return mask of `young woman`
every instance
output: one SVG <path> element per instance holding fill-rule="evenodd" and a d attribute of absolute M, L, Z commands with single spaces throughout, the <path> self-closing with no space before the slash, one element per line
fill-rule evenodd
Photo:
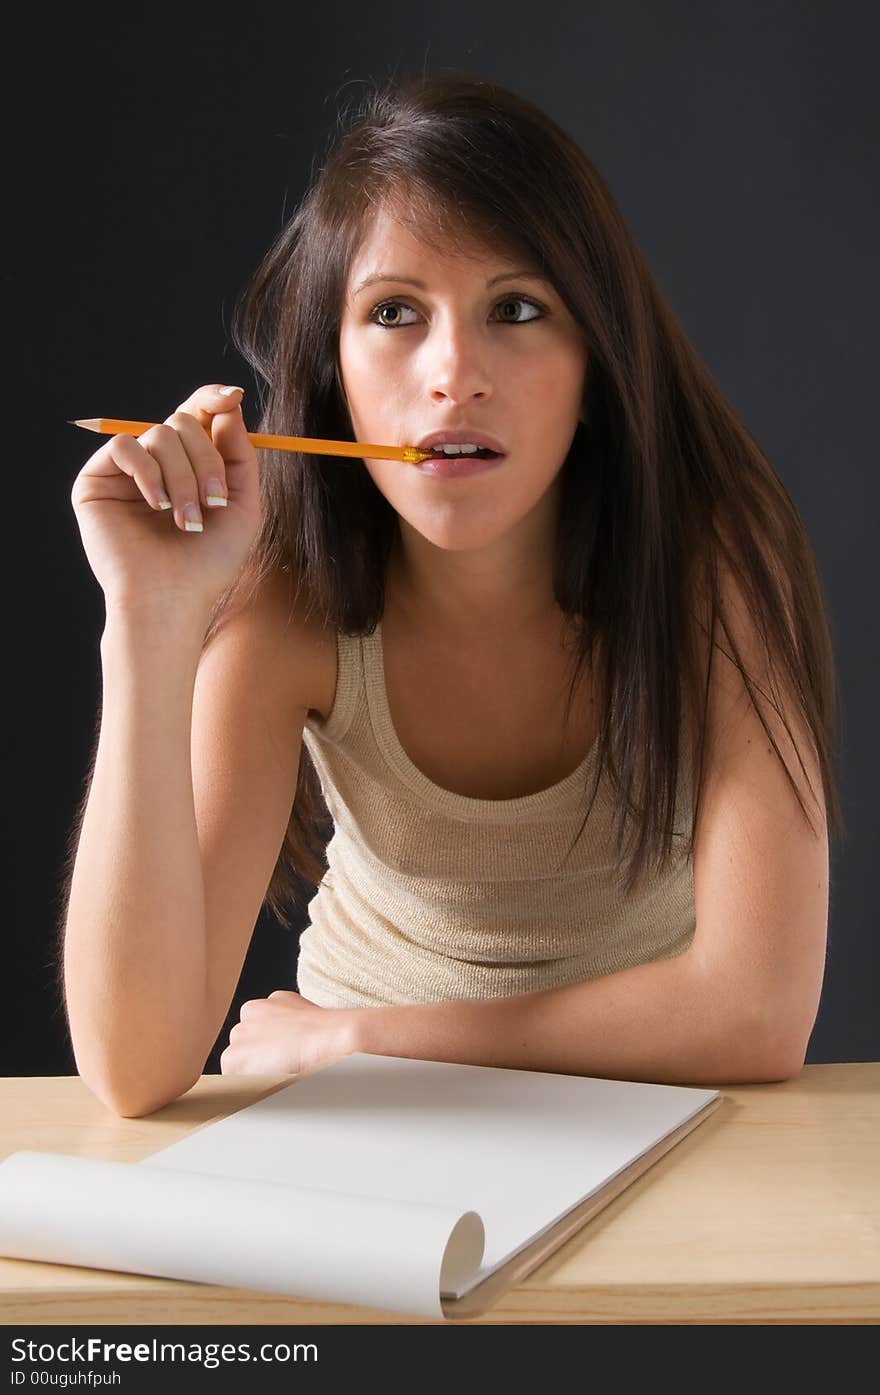
<path fill-rule="evenodd" d="M 245 1004 L 221 1061 L 224 1073 L 297 1074 L 354 1051 L 662 1082 L 707 1083 L 783 1079 L 800 1070 L 820 999 L 828 922 L 829 829 L 844 833 L 833 769 L 836 681 L 822 582 L 794 502 L 676 324 L 603 181 L 580 147 L 543 112 L 499 85 L 446 74 L 387 83 L 343 126 L 315 182 L 266 257 L 237 313 L 235 340 L 266 386 L 258 430 L 462 451 L 424 464 L 266 452 L 258 460 L 245 432 L 241 389 L 206 384 L 141 438 L 113 437 L 82 466 L 71 495 L 87 557 L 105 593 L 103 720 L 67 869 L 63 955 L 65 1000 L 78 1069 L 93 1090 L 121 1114 L 144 1114 L 177 1097 L 197 1080 L 228 1011 L 262 903 L 282 917 L 305 879 L 318 887 L 300 943 L 297 986 Z"/>

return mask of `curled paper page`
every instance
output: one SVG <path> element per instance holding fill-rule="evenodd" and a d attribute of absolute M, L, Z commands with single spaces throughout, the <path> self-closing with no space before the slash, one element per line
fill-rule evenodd
<path fill-rule="evenodd" d="M 239 1178 L 216 1176 L 22 1149 L 0 1162 L 0 1254 L 6 1257 L 91 1267 L 360 1305 L 442 1319 L 441 1292 L 459 1291 L 471 1284 L 483 1257 L 485 1234 L 481 1217 L 472 1211 Z"/>

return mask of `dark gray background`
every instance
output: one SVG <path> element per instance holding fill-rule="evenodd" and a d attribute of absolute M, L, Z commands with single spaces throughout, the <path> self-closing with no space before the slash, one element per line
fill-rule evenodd
<path fill-rule="evenodd" d="M 14 355 L 6 381 L 7 517 L 13 542 L 9 616 L 19 643 L 11 670 L 15 712 L 5 723 L 18 765 L 8 805 L 14 833 L 12 945 L 6 949 L 8 1003 L 0 1072 L 19 1075 L 67 1073 L 74 1066 L 53 986 L 63 851 L 84 778 L 99 699 L 103 598 L 86 562 L 69 499 L 73 478 L 98 441 L 65 424 L 69 418 L 102 414 L 161 421 L 197 383 L 216 380 L 252 385 L 252 377 L 228 343 L 230 309 L 265 248 L 302 195 L 341 100 L 388 73 L 454 67 L 499 80 L 539 103 L 577 138 L 603 173 L 685 329 L 781 476 L 808 526 L 828 596 L 842 695 L 841 787 L 849 837 L 832 859 L 830 946 L 823 999 L 808 1060 L 880 1060 L 880 1025 L 875 1005 L 879 960 L 872 876 L 877 849 L 877 589 L 876 360 L 878 218 L 875 193 L 878 128 L 876 7 L 868 3 L 659 3 L 611 0 L 575 5 L 447 4 L 424 17 L 413 4 L 244 7 L 231 14 L 180 6 L 172 24 L 73 7 L 34 11 L 33 34 L 8 55 L 15 87 L 8 113 L 16 247 L 2 268 Z M 293 985 L 297 940 L 262 914 L 231 1014 L 208 1067 L 213 1070 L 242 1000 Z"/>

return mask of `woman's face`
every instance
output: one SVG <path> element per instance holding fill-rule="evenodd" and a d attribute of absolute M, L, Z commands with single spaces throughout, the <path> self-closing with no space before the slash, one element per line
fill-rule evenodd
<path fill-rule="evenodd" d="M 466 257 L 458 251 L 439 256 L 383 210 L 376 215 L 350 269 L 341 319 L 339 349 L 341 375 L 356 440 L 395 445 L 416 445 L 432 432 L 451 428 L 468 442 L 468 427 L 486 432 L 499 442 L 506 454 L 491 470 L 453 479 L 423 474 L 414 464 L 366 458 L 365 467 L 388 502 L 417 532 L 440 548 L 458 550 L 484 547 L 508 532 L 533 510 L 561 470 L 581 414 L 588 354 L 583 334 L 553 287 L 542 279 L 512 272 L 529 270 L 486 248 Z M 382 279 L 362 288 L 361 281 L 381 273 Z M 404 283 L 407 277 L 424 283 L 419 287 Z"/>

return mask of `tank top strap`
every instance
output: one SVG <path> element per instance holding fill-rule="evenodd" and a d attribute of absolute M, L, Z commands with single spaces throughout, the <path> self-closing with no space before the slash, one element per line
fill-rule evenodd
<path fill-rule="evenodd" d="M 348 731 L 364 689 L 364 674 L 361 638 L 336 630 L 337 675 L 333 705 L 326 720 L 322 720 L 313 713 L 309 714 L 305 723 L 305 728 L 318 734 L 326 740 L 341 741 Z"/>

